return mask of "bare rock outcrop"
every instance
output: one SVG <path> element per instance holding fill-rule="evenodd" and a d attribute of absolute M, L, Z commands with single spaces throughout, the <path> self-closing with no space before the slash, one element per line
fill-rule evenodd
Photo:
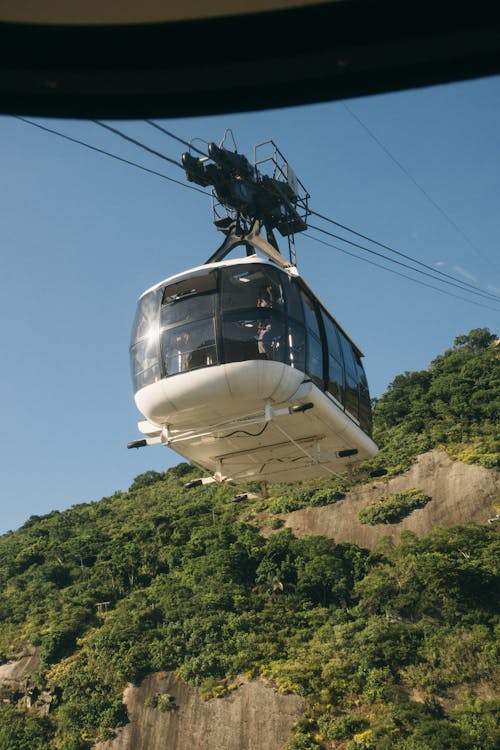
<path fill-rule="evenodd" d="M 332 505 L 306 508 L 281 516 L 285 521 L 285 526 L 289 528 L 299 537 L 308 534 L 317 534 L 334 538 L 337 543 L 347 541 L 372 549 L 383 536 L 391 536 L 396 542 L 403 529 L 408 529 L 420 536 L 428 534 L 435 526 L 446 527 L 473 522 L 484 523 L 495 514 L 491 504 L 500 496 L 500 474 L 495 471 L 453 460 L 444 451 L 434 450 L 419 456 L 415 464 L 404 474 L 388 479 L 371 482 L 354 488 L 348 494 L 345 499 Z M 366 525 L 359 522 L 358 515 L 360 510 L 386 497 L 389 493 L 400 492 L 413 488 L 419 488 L 433 499 L 425 507 L 414 511 L 401 522 L 393 524 Z"/>
<path fill-rule="evenodd" d="M 31 676 L 38 668 L 40 664 L 39 652 L 39 648 L 26 647 L 24 651 L 8 662 L 0 666 L 0 684 L 13 691 L 24 692 Z"/>
<path fill-rule="evenodd" d="M 0 685 L 3 689 L 2 701 L 13 703 L 21 707 L 29 709 L 33 714 L 44 715 L 49 713 L 60 696 L 60 691 L 40 687 L 33 681 L 32 677 L 40 665 L 40 649 L 28 645 L 24 650 L 11 660 L 0 666 Z"/>
<path fill-rule="evenodd" d="M 158 673 L 147 676 L 139 686 L 130 686 L 125 690 L 124 697 L 129 716 L 129 723 L 118 731 L 115 739 L 97 744 L 93 750 L 206 750 L 210 748 L 224 750 L 279 750 L 290 734 L 290 725 L 304 713 L 306 704 L 303 699 L 295 695 L 285 695 L 278 692 L 272 685 L 261 679 L 248 681 L 244 678 L 238 679 L 238 688 L 225 697 L 203 700 L 200 690 L 176 678 L 173 674 Z M 148 707 L 147 703 L 159 695 L 168 695 L 172 697 L 171 709 L 166 711 Z"/>

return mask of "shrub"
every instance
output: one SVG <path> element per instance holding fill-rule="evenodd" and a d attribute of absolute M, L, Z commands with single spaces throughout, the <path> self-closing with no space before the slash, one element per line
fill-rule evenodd
<path fill-rule="evenodd" d="M 156 694 L 145 699 L 144 703 L 145 707 L 154 709 L 156 708 L 162 712 L 170 711 L 174 710 L 178 707 L 175 702 L 175 697 L 167 693 L 156 693 Z"/>
<path fill-rule="evenodd" d="M 387 523 L 391 524 L 399 522 L 412 513 L 415 509 L 424 507 L 432 498 L 421 491 L 417 489 L 411 489 L 404 492 L 396 493 L 392 493 L 385 499 L 378 503 L 363 509 L 358 513 L 358 518 L 361 523 L 372 525 Z"/>
<path fill-rule="evenodd" d="M 345 487 L 339 482 L 337 486 L 329 487 L 309 487 L 300 491 L 296 492 L 291 491 L 290 494 L 278 496 L 271 501 L 269 505 L 269 511 L 272 513 L 289 513 L 306 507 L 327 505 L 336 502 L 345 497 Z"/>
<path fill-rule="evenodd" d="M 326 739 L 333 740 L 342 740 L 352 738 L 356 733 L 360 733 L 368 727 L 368 722 L 362 718 L 347 714 L 334 717 L 333 718 L 327 715 L 318 719 L 318 726 L 321 733 Z"/>
<path fill-rule="evenodd" d="M 317 750 L 322 746 L 309 734 L 304 734 L 300 732 L 291 737 L 283 746 L 283 750 Z"/>
<path fill-rule="evenodd" d="M 335 488 L 325 488 L 316 491 L 312 497 L 310 503 L 311 506 L 319 506 L 331 504 L 337 502 L 345 497 L 345 493 Z"/>
<path fill-rule="evenodd" d="M 269 528 L 275 530 L 283 527 L 284 525 L 284 520 L 282 519 L 276 518 L 272 518 L 267 524 Z"/>

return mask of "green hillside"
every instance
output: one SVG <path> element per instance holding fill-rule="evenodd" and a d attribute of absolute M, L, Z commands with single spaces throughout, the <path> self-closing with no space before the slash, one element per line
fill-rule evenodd
<path fill-rule="evenodd" d="M 28 643 L 41 648 L 41 666 L 31 682 L 52 692 L 54 708 L 46 718 L 23 710 L 26 698 L 4 689 L 0 706 L 0 750 L 83 750 L 127 720 L 121 698 L 125 683 L 138 681 L 151 671 L 173 671 L 209 696 L 224 696 L 231 688 L 230 677 L 243 673 L 271 678 L 280 690 L 296 692 L 308 699 L 308 716 L 296 726 L 286 750 L 317 748 L 347 750 L 492 750 L 498 746 L 495 632 L 498 627 L 495 593 L 498 582 L 499 546 L 497 524 L 436 529 L 423 540 L 405 531 L 398 546 L 383 543 L 376 552 L 316 535 L 296 539 L 289 530 L 279 530 L 267 539 L 260 534 L 261 512 L 279 512 L 282 505 L 331 503 L 355 481 L 366 481 L 368 470 L 385 465 L 392 474 L 403 470 L 417 454 L 439 444 L 464 459 L 491 468 L 500 466 L 498 440 L 499 352 L 492 335 L 482 328 L 456 340 L 454 347 L 433 362 L 428 371 L 398 376 L 375 406 L 375 433 L 383 449 L 376 461 L 333 485 L 330 480 L 270 488 L 270 499 L 232 502 L 235 488 L 209 486 L 186 491 L 184 483 L 199 473 L 184 463 L 163 473 L 151 472 L 138 476 L 128 491 L 41 517 L 31 517 L 21 529 L 0 537 L 0 658 L 5 662 Z"/>
<path fill-rule="evenodd" d="M 453 347 L 433 361 L 427 371 L 408 372 L 395 378 L 382 398 L 374 406 L 374 438 L 382 449 L 377 460 L 387 463 L 394 470 L 408 467 L 416 455 L 437 446 L 442 446 L 462 460 L 491 468 L 500 468 L 500 346 L 495 346 L 496 336 L 485 329 L 474 329 L 467 335 L 456 337 Z"/>

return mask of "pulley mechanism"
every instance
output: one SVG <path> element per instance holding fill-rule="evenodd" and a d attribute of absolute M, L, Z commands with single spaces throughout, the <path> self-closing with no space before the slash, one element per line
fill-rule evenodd
<path fill-rule="evenodd" d="M 224 147 L 224 139 L 221 145 L 208 144 L 208 157 L 196 157 L 188 152 L 182 154 L 182 161 L 188 180 L 204 187 L 212 186 L 214 218 L 215 227 L 226 234 L 226 239 L 222 245 L 207 262 L 221 261 L 237 244 L 244 244 L 248 247 L 256 247 L 281 265 L 296 265 L 294 234 L 307 230 L 307 221 L 310 211 L 308 206 L 309 194 L 297 177 L 272 139 L 254 147 L 254 165 L 242 154 Z M 286 262 L 279 250 L 274 234 L 274 229 L 288 239 L 290 263 Z M 261 227 L 266 228 L 267 242 L 260 234 Z"/>

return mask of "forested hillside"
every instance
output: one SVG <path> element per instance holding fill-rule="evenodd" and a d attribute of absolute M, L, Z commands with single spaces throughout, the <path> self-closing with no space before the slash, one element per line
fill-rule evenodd
<path fill-rule="evenodd" d="M 433 361 L 428 370 L 406 373 L 395 378 L 382 398 L 374 406 L 374 438 L 382 449 L 379 459 L 397 470 L 408 466 L 417 454 L 441 445 L 462 460 L 491 468 L 500 468 L 500 347 L 495 335 L 484 329 L 474 329 L 469 334 L 456 337 L 453 347 Z"/>
<path fill-rule="evenodd" d="M 270 498 L 233 502 L 235 488 L 210 486 L 187 490 L 183 484 L 199 473 L 184 463 L 163 473 L 149 472 L 136 478 L 129 491 L 27 521 L 21 529 L 0 537 L 0 663 L 13 658 L 29 645 L 39 648 L 40 664 L 25 686 L 3 687 L 0 708 L 0 750 L 85 750 L 128 720 L 121 695 L 127 683 L 138 683 L 151 672 L 172 672 L 201 689 L 206 698 L 216 700 L 231 692 L 236 675 L 268 677 L 280 691 L 296 693 L 307 700 L 308 711 L 295 727 L 285 749 L 392 750 L 492 750 L 499 745 L 496 641 L 499 550 L 497 523 L 432 530 L 424 539 L 404 531 L 399 546 L 382 542 L 375 551 L 320 536 L 295 537 L 276 516 L 287 504 L 298 507 L 336 502 L 356 482 L 367 482 L 369 471 L 384 465 L 392 476 L 405 469 L 417 454 L 439 445 L 461 460 L 477 462 L 493 471 L 500 466 L 498 439 L 499 351 L 490 332 L 480 329 L 460 338 L 424 372 L 399 375 L 375 406 L 375 434 L 383 449 L 375 461 L 334 483 L 329 479 L 292 486 L 270 486 Z M 366 522 L 392 524 L 391 513 L 411 512 L 428 500 L 417 493 L 393 499 L 389 511 Z M 170 710 L 167 694 L 146 707 L 151 711 Z M 49 695 L 50 713 L 41 716 L 36 695 Z M 262 525 L 277 527 L 267 539 L 261 532 Z"/>

